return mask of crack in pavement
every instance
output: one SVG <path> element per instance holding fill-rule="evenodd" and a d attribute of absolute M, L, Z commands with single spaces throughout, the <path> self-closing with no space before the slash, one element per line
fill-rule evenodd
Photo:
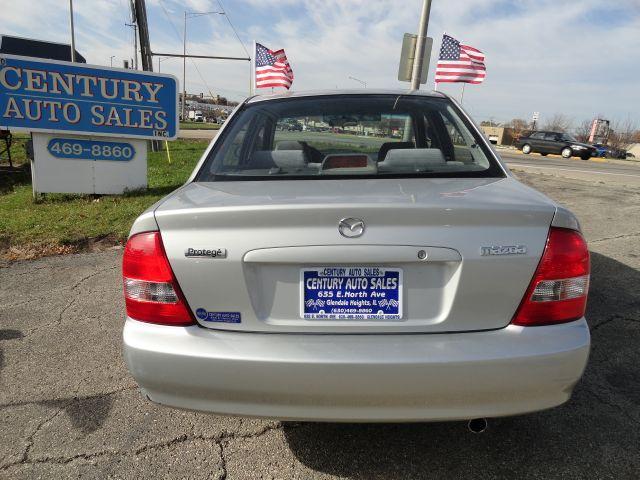
<path fill-rule="evenodd" d="M 220 449 L 219 453 L 221 465 L 220 464 L 221 472 L 221 473 L 218 479 L 219 480 L 226 480 L 228 475 L 226 463 L 226 459 L 224 455 L 224 446 L 222 442 L 218 441 L 216 443 Z"/>
<path fill-rule="evenodd" d="M 170 440 L 162 442 L 147 444 L 133 450 L 122 450 L 108 449 L 92 453 L 81 453 L 68 457 L 46 457 L 29 459 L 28 454 L 33 444 L 33 438 L 42 427 L 62 412 L 70 403 L 69 401 L 54 414 L 40 424 L 29 438 L 29 444 L 21 460 L 6 465 L 0 466 L 0 471 L 5 471 L 13 467 L 21 465 L 48 464 L 59 464 L 64 465 L 79 459 L 90 460 L 109 455 L 120 456 L 136 456 L 149 451 L 165 448 L 185 443 L 199 441 L 212 442 L 218 445 L 221 449 L 221 462 L 223 466 L 223 474 L 222 479 L 226 479 L 226 461 L 222 455 L 223 451 L 222 444 L 233 440 L 255 438 L 262 436 L 272 431 L 282 429 L 281 423 L 268 425 L 254 433 L 248 434 L 237 434 L 226 432 L 219 435 L 210 436 L 202 435 L 193 435 L 183 434 Z"/>
<path fill-rule="evenodd" d="M 30 451 L 33 446 L 35 437 L 40 430 L 47 424 L 53 420 L 63 412 L 68 405 L 69 407 L 71 400 L 61 405 L 53 414 L 49 416 L 37 425 L 33 432 L 25 438 L 27 445 L 25 448 L 19 461 L 4 465 L 0 465 L 0 471 L 5 470 L 9 468 L 14 465 L 29 463 L 29 455 Z"/>
<path fill-rule="evenodd" d="M 608 237 L 604 237 L 599 239 L 589 241 L 588 243 L 591 244 L 612 240 L 627 238 L 638 236 L 640 236 L 640 232 L 634 232 L 636 233 L 623 234 L 615 236 Z"/>
<path fill-rule="evenodd" d="M 638 418 L 632 418 L 632 415 L 630 415 L 628 409 L 623 406 L 606 400 L 589 388 L 585 388 L 586 392 L 596 399 L 596 400 L 602 404 L 618 411 L 625 417 L 634 423 L 638 422 Z"/>
<path fill-rule="evenodd" d="M 63 399 L 56 398 L 52 399 L 30 400 L 28 401 L 12 402 L 0 404 L 0 409 L 23 406 L 33 404 L 45 404 L 55 402 L 65 401 L 66 400 L 70 402 L 75 401 L 80 401 L 98 398 L 102 398 L 121 393 L 128 391 L 138 389 L 137 385 L 125 387 L 111 391 L 94 395 L 78 396 L 74 396 L 69 398 Z"/>
<path fill-rule="evenodd" d="M 87 280 L 102 273 L 117 269 L 121 266 L 116 265 L 110 267 L 101 269 L 90 274 L 84 277 L 73 285 L 69 287 L 62 288 L 61 291 L 72 291 L 78 287 Z M 6 308 L 12 308 L 22 306 L 34 301 L 40 300 L 49 297 L 50 293 L 44 295 L 38 296 L 34 296 L 24 300 L 14 303 L 4 304 L 0 304 L 1 307 Z M 50 266 L 45 267 L 40 268 L 42 269 L 51 267 Z"/>
<path fill-rule="evenodd" d="M 54 325 L 58 325 L 62 323 L 64 314 L 77 302 L 78 297 L 76 295 L 64 306 L 55 320 L 46 323 L 40 324 L 26 331 L 24 336 L 28 336 L 41 329 L 50 327 Z M 67 290 L 71 293 L 86 281 L 103 273 L 119 268 L 119 265 L 114 266 L 98 270 L 84 277 L 78 281 Z"/>
<path fill-rule="evenodd" d="M 619 314 L 613 314 L 612 316 L 593 326 L 590 328 L 592 334 L 599 330 L 603 326 L 617 320 L 620 320 L 632 322 L 639 322 L 640 320 L 623 316 Z"/>

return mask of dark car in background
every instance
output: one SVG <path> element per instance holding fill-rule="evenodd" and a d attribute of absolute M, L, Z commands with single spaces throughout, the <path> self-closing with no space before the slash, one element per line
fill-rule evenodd
<path fill-rule="evenodd" d="M 596 150 L 593 146 L 579 142 L 573 137 L 567 133 L 544 131 L 536 131 L 519 138 L 516 144 L 517 148 L 526 154 L 534 152 L 539 153 L 543 156 L 549 154 L 558 154 L 565 158 L 576 156 L 586 160 L 596 155 Z"/>

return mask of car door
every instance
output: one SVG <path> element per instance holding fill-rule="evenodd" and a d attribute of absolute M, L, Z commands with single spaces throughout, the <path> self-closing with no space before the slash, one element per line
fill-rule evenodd
<path fill-rule="evenodd" d="M 529 137 L 531 148 L 532 146 L 532 151 L 536 152 L 540 152 L 543 151 L 544 145 L 544 132 L 535 132 Z"/>
<path fill-rule="evenodd" d="M 561 149 L 560 143 L 560 135 L 556 133 L 551 132 L 547 132 L 544 137 L 542 149 L 540 151 L 544 153 L 559 153 Z"/>

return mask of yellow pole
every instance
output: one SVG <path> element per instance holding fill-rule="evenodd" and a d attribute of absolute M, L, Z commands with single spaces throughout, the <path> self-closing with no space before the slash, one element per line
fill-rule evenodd
<path fill-rule="evenodd" d="M 168 163 L 171 164 L 171 157 L 169 147 L 168 141 L 165 141 L 165 145 L 168 159 Z"/>

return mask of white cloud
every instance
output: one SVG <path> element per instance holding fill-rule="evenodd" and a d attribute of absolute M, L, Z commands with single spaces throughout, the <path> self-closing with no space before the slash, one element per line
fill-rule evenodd
<path fill-rule="evenodd" d="M 435 38 L 429 87 L 433 86 L 432 77 L 442 32 L 446 31 L 486 52 L 488 75 L 484 85 L 465 87 L 465 106 L 479 119 L 491 117 L 504 121 L 516 116 L 527 117 L 535 110 L 547 115 L 560 111 L 580 121 L 600 112 L 613 117 L 639 119 L 636 81 L 640 68 L 633 60 L 640 49 L 640 7 L 637 0 L 621 0 L 604 4 L 601 0 L 450 0 L 433 3 L 429 32 Z M 222 1 L 247 46 L 253 38 L 272 48 L 286 48 L 296 75 L 294 89 L 359 88 L 358 84 L 348 79 L 350 75 L 366 80 L 369 87 L 407 88 L 408 84 L 396 80 L 401 43 L 404 32 L 415 32 L 422 2 L 418 0 L 238 0 Z M 123 23 L 128 20 L 128 0 L 75 0 L 78 49 L 93 63 L 108 64 L 111 55 L 117 55 L 118 62 L 131 56 L 130 33 Z M 2 14 L 3 32 L 58 41 L 69 41 L 67 3 L 56 0 L 42 0 L 26 14 L 23 2 L 3 0 Z M 182 15 L 184 10 L 213 11 L 220 9 L 216 0 L 147 0 L 153 51 L 182 52 Z M 195 60 L 206 81 L 201 80 L 191 62 L 187 62 L 187 88 L 192 92 L 206 91 L 205 82 L 216 92 L 237 98 L 247 93 L 249 70 L 246 62 Z M 245 56 L 244 51 L 223 16 L 189 19 L 189 52 L 203 54 Z M 182 77 L 181 59 L 163 62 L 162 70 Z M 459 97 L 460 85 L 447 85 L 442 89 Z"/>

